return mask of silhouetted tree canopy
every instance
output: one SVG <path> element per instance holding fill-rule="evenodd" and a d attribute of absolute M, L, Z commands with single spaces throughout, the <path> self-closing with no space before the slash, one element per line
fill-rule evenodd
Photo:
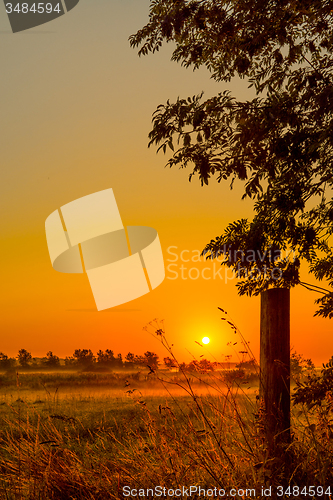
<path fill-rule="evenodd" d="M 223 0 L 151 0 L 148 24 L 130 37 L 131 47 L 140 47 L 139 56 L 158 51 L 164 42 L 174 42 L 172 60 L 194 69 L 205 66 L 217 82 L 228 82 L 235 76 L 246 79 L 257 95 L 250 101 L 238 101 L 226 90 L 204 101 L 203 94 L 159 105 L 153 116 L 153 128 L 149 135 L 149 145 L 158 145 L 158 150 L 173 152 L 167 166 L 191 167 L 190 180 L 197 174 L 202 184 L 208 184 L 213 177 L 219 182 L 229 179 L 231 188 L 235 180 L 245 181 L 244 197 L 254 198 L 255 219 L 237 221 L 229 225 L 223 234 L 210 242 L 202 252 L 209 258 L 226 255 L 225 264 L 234 268 L 239 278 L 245 278 L 238 285 L 240 294 L 257 294 L 271 286 L 290 287 L 300 283 L 308 287 L 300 278 L 300 262 L 304 259 L 317 279 L 327 281 L 329 287 L 333 287 L 333 254 L 331 241 L 333 230 L 333 203 L 332 199 L 333 177 L 333 77 L 333 1 L 275 0 L 266 3 L 259 0 L 238 0 L 234 2 Z M 324 294 L 316 301 L 320 306 L 316 314 L 333 318 L 333 292 L 309 285 Z M 229 260 L 229 250 L 255 250 L 257 258 L 251 261 Z M 280 250 L 281 254 L 271 261 L 260 258 L 269 248 Z M 280 277 L 272 276 L 272 270 L 277 269 Z M 292 249 L 292 259 L 283 252 Z"/>
<path fill-rule="evenodd" d="M 28 367 L 30 362 L 32 361 L 32 356 L 30 352 L 29 352 L 25 349 L 20 349 L 18 352 L 17 358 L 19 363 L 21 367 Z"/>
<path fill-rule="evenodd" d="M 116 361 L 116 358 L 114 357 L 114 353 L 112 350 L 108 349 L 104 350 L 106 351 L 100 350 L 97 353 L 97 363 L 107 365 L 114 365 Z"/>
<path fill-rule="evenodd" d="M 43 358 L 42 363 L 46 366 L 50 367 L 51 368 L 59 367 L 60 365 L 60 360 L 58 356 L 54 355 L 52 351 L 48 351 L 46 355 L 46 358 Z"/>
<path fill-rule="evenodd" d="M 167 368 L 173 368 L 178 367 L 177 362 L 173 359 L 169 357 L 164 357 L 163 360 L 164 363 Z"/>
<path fill-rule="evenodd" d="M 12 369 L 15 365 L 16 361 L 15 358 L 10 358 L 5 354 L 2 352 L 0 352 L 0 369 L 3 370 L 8 370 Z"/>
<path fill-rule="evenodd" d="M 95 361 L 95 357 L 93 353 L 90 349 L 76 349 L 73 354 L 73 358 L 76 360 L 77 364 L 83 367 L 87 367 L 92 365 Z"/>
<path fill-rule="evenodd" d="M 150 369 L 154 369 L 154 370 L 158 368 L 159 358 L 159 356 L 155 353 L 150 351 L 146 351 L 144 354 L 144 356 L 145 362 L 144 360 L 145 365 L 149 367 Z"/>

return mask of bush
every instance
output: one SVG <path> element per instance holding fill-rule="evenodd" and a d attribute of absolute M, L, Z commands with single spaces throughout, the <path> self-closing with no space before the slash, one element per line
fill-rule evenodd
<path fill-rule="evenodd" d="M 309 409 L 316 407 L 321 409 L 326 412 L 333 411 L 333 355 L 327 364 L 323 364 L 323 368 L 321 371 L 321 375 L 314 374 L 309 374 L 306 380 L 302 382 L 298 381 L 297 384 L 297 388 L 293 396 L 293 404 L 303 404 L 307 405 Z"/>
<path fill-rule="evenodd" d="M 290 370 L 292 379 L 296 382 L 300 380 L 303 376 L 307 374 L 309 375 L 314 372 L 315 367 L 311 359 L 306 359 L 300 354 L 295 351 L 291 352 L 290 363 Z"/>

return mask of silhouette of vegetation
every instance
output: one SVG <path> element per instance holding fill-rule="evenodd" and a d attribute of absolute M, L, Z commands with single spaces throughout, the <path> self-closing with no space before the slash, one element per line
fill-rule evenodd
<path fill-rule="evenodd" d="M 27 368 L 32 360 L 32 356 L 30 352 L 29 352 L 25 349 L 20 349 L 18 353 L 17 357 L 19 364 L 22 368 Z"/>
<path fill-rule="evenodd" d="M 248 382 L 258 381 L 258 366 L 255 358 L 244 359 L 237 364 L 229 361 L 230 356 L 223 362 L 211 361 L 204 358 L 195 359 L 188 363 L 175 361 L 171 356 L 163 357 L 163 366 L 159 361 L 159 357 L 155 352 L 147 351 L 141 356 L 130 352 L 123 359 L 121 354 L 115 355 L 111 349 L 99 350 L 95 356 L 90 349 L 76 349 L 72 356 L 61 359 L 51 351 L 47 352 L 46 356 L 37 360 L 26 349 L 20 349 L 17 358 L 10 358 L 0 351 L 0 370 L 4 372 L 11 372 L 19 367 L 27 371 L 32 372 L 36 369 L 59 371 L 71 369 L 77 371 L 92 371 L 135 370 L 148 370 L 152 373 L 161 369 L 191 372 L 195 372 L 203 374 L 215 371 L 223 371 L 225 381 L 232 383 L 241 381 Z M 303 381 L 309 375 L 315 373 L 315 368 L 311 359 L 307 359 L 294 351 L 291 355 L 291 375 L 295 382 Z"/>
<path fill-rule="evenodd" d="M 297 388 L 293 396 L 293 400 L 294 404 L 305 404 L 310 410 L 314 408 L 318 409 L 327 416 L 329 413 L 333 418 L 333 355 L 328 363 L 323 365 L 320 375 L 313 371 L 312 373 L 307 376 L 304 381 L 297 380 Z M 333 436 L 333 421 L 331 418 L 328 424 Z"/>
<path fill-rule="evenodd" d="M 70 357 L 66 358 L 65 362 L 67 366 L 77 366 L 81 368 L 82 369 L 88 369 L 92 367 L 95 362 L 96 359 L 93 353 L 90 349 L 76 349 L 74 352 L 72 357 Z"/>
<path fill-rule="evenodd" d="M 50 368 L 58 368 L 60 365 L 60 359 L 58 356 L 54 355 L 52 351 L 48 351 L 45 358 L 42 359 L 42 364 L 47 367 Z"/>
<path fill-rule="evenodd" d="M 7 358 L 9 357 L 5 354 L 1 352 L 0 353 L 0 369 L 2 370 L 6 370 L 6 371 L 10 370 L 15 366 L 16 362 L 15 358 Z"/>
<path fill-rule="evenodd" d="M 171 368 L 176 368 L 177 366 L 176 361 L 169 357 L 165 357 L 164 359 L 163 357 L 163 361 L 166 367 Z"/>
<path fill-rule="evenodd" d="M 144 364 L 145 364 L 151 368 L 153 370 L 157 369 L 158 368 L 158 364 L 159 356 L 152 352 L 148 351 L 144 353 Z"/>
<path fill-rule="evenodd" d="M 109 365 L 114 365 L 116 360 L 115 356 L 114 358 L 114 353 L 112 350 L 108 349 L 104 350 L 106 351 L 99 350 L 97 353 L 97 363 L 99 364 L 108 366 Z"/>
<path fill-rule="evenodd" d="M 134 361 L 135 357 L 134 353 L 129 352 L 125 357 L 125 366 L 126 366 L 130 368 L 134 367 Z"/>
<path fill-rule="evenodd" d="M 245 370 L 251 373 L 257 373 L 258 371 L 258 365 L 257 361 L 253 358 L 250 358 L 252 359 L 242 361 L 236 365 L 236 368 Z"/>
<path fill-rule="evenodd" d="M 176 497 L 183 485 L 186 489 L 192 484 L 192 498 L 213 497 L 213 490 L 237 498 L 245 498 L 245 489 L 252 498 L 262 498 L 263 487 L 271 498 L 276 498 L 277 487 L 286 482 L 284 498 L 330 498 L 332 494 L 333 470 L 333 440 L 329 437 L 331 430 L 319 425 L 318 420 L 308 422 L 298 406 L 294 408 L 294 426 L 295 438 L 290 447 L 290 459 L 288 471 L 281 466 L 281 458 L 277 457 L 273 463 L 278 465 L 275 469 L 263 445 L 260 426 L 252 419 L 257 410 L 255 398 L 246 397 L 238 388 L 221 393 L 213 390 L 211 379 L 213 373 L 205 376 L 209 394 L 185 393 L 179 397 L 160 393 L 153 397 L 133 392 L 124 397 L 124 383 L 121 392 L 102 396 L 97 392 L 86 397 L 80 396 L 58 398 L 23 400 L 19 398 L 10 404 L 3 404 L 0 430 L 1 444 L 1 494 L 3 498 L 46 499 L 101 500 L 150 496 L 157 484 L 166 490 L 165 498 Z M 109 374 L 109 386 L 117 379 Z M 89 374 L 79 374 L 77 380 L 86 378 Z M 129 378 L 131 390 L 136 381 Z M 89 373 L 99 379 L 105 375 Z M 29 375 L 24 374 L 21 385 Z"/>
<path fill-rule="evenodd" d="M 5 354 L 0 351 L 0 370 L 9 370 L 18 365 L 26 370 L 38 368 L 53 369 L 57 369 L 68 368 L 88 371 L 96 369 L 116 370 L 126 368 L 149 367 L 154 370 L 158 368 L 159 364 L 159 357 L 155 352 L 147 351 L 142 355 L 137 355 L 129 352 L 123 360 L 122 353 L 115 354 L 111 349 L 99 350 L 95 356 L 91 349 L 76 349 L 72 356 L 67 356 L 63 361 L 51 351 L 47 352 L 46 356 L 38 360 L 32 357 L 31 353 L 24 349 L 18 351 L 17 359 L 17 363 L 15 358 L 10 358 Z"/>
<path fill-rule="evenodd" d="M 214 364 L 210 361 L 206 359 L 202 358 L 204 359 L 190 361 L 192 362 L 185 366 L 186 371 L 195 371 L 204 372 L 213 371 L 214 369 Z"/>
<path fill-rule="evenodd" d="M 315 370 L 314 364 L 311 359 L 306 359 L 300 354 L 295 351 L 291 352 L 290 365 L 290 370 L 292 378 L 296 381 L 299 381 L 307 375 L 311 375 Z"/>
<path fill-rule="evenodd" d="M 263 484 L 270 486 L 276 491 L 278 485 L 284 484 L 298 494 L 302 487 L 303 496 L 330 496 L 332 480 L 332 389 L 333 357 L 320 375 L 313 377 L 313 397 L 297 388 L 293 416 L 294 439 L 290 446 L 288 467 L 284 466 L 282 457 L 269 458 L 263 437 L 260 409 L 256 397 L 258 385 L 252 388 L 247 385 L 255 365 L 250 349 L 234 323 L 230 321 L 230 330 L 241 335 L 242 343 L 242 359 L 235 370 L 221 370 L 222 363 L 212 363 L 202 357 L 188 364 L 178 362 L 162 328 L 154 329 L 156 321 L 149 324 L 158 340 L 167 348 L 168 354 L 163 365 L 176 366 L 180 372 L 176 374 L 152 364 L 154 360 L 158 363 L 158 355 L 148 350 L 142 356 L 131 353 L 125 356 L 124 369 L 136 359 L 150 361 L 151 365 L 139 370 L 107 373 L 66 372 L 34 373 L 28 370 L 23 373 L 1 375 L 2 416 L 0 428 L 0 437 L 2 441 L 1 489 L 6 498 L 11 498 L 14 493 L 27 499 L 44 498 L 110 499 L 124 497 L 124 485 L 137 488 L 154 488 L 158 483 L 170 489 L 182 484 L 186 473 L 186 483 L 214 488 L 239 489 L 239 498 L 244 496 L 244 484 L 259 496 Z M 93 365 L 123 358 L 109 350 L 99 350 L 96 357 L 90 349 L 76 349 L 71 357 L 79 367 L 79 360 L 89 360 Z M 298 366 L 310 364 L 300 355 L 293 353 Z M 50 359 L 57 358 L 50 350 L 45 358 Z M 72 388 L 80 389 L 79 397 L 73 395 Z M 89 387 L 89 397 L 84 398 L 84 389 Z M 167 389 L 167 393 L 161 391 L 162 386 Z M 93 387 L 97 393 L 91 395 Z"/>
<path fill-rule="evenodd" d="M 190 180 L 197 174 L 202 184 L 207 184 L 214 176 L 218 182 L 229 179 L 231 188 L 236 180 L 245 182 L 244 197 L 253 198 L 255 215 L 252 221 L 244 219 L 230 224 L 223 234 L 206 245 L 203 254 L 212 259 L 224 254 L 227 258 L 223 264 L 233 268 L 242 281 L 237 284 L 240 294 L 256 295 L 270 287 L 291 287 L 300 284 L 323 295 L 315 301 L 319 306 L 316 315 L 333 318 L 333 294 L 331 289 L 322 288 L 300 281 L 300 262 L 307 261 L 311 273 L 319 280 L 326 280 L 328 287 L 333 287 L 333 249 L 330 241 L 333 231 L 332 170 L 333 148 L 333 79 L 332 7 L 330 2 L 274 1 L 264 3 L 257 0 L 233 3 L 226 0 L 215 2 L 207 0 L 151 0 L 148 25 L 130 37 L 130 46 L 139 48 L 139 55 L 154 53 L 167 41 L 176 44 L 171 59 L 194 69 L 205 66 L 217 82 L 229 82 L 235 76 L 246 79 L 257 95 L 249 101 L 238 101 L 226 90 L 204 101 L 202 94 L 159 105 L 154 114 L 149 146 L 158 145 L 158 151 L 173 153 L 167 166 L 191 167 Z M 229 259 L 229 250 L 253 251 L 252 259 Z M 279 251 L 272 258 L 261 258 L 270 249 Z M 279 252 L 293 249 L 290 257 Z"/>

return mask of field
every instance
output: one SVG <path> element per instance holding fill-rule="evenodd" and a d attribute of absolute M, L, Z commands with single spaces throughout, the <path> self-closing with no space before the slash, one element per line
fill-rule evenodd
<path fill-rule="evenodd" d="M 180 496 L 184 498 L 203 498 L 208 496 L 242 498 L 323 498 L 329 500 L 333 491 L 333 448 L 330 428 L 319 413 L 309 412 L 300 404 L 293 408 L 292 423 L 293 440 L 286 451 L 275 458 L 268 454 L 262 432 L 262 421 L 258 404 L 258 387 L 254 380 L 245 384 L 227 383 L 221 373 L 191 373 L 185 376 L 179 373 L 164 373 L 158 375 L 143 373 L 26 373 L 2 374 L 0 390 L 1 421 L 0 430 L 0 499 L 26 499 L 78 499 L 98 500 L 124 498 L 143 498 Z"/>

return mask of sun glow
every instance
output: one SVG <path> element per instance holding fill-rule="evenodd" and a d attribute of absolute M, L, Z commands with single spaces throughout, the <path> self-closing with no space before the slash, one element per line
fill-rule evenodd
<path fill-rule="evenodd" d="M 207 337 L 205 337 L 202 339 L 202 343 L 204 344 L 208 344 L 210 341 L 211 340 Z"/>

